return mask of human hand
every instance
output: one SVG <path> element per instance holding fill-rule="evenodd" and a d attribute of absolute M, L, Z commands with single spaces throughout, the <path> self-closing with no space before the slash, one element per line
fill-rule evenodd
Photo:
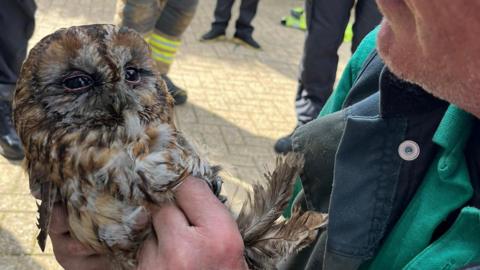
<path fill-rule="evenodd" d="M 109 261 L 105 255 L 98 254 L 92 249 L 85 246 L 71 236 L 70 234 L 66 207 L 60 203 L 56 203 L 53 209 L 49 231 L 50 236 L 54 252 L 56 259 L 63 268 L 67 270 L 103 270 L 110 269 L 110 265 Z"/>
<path fill-rule="evenodd" d="M 244 249 L 243 241 L 234 220 L 226 208 L 213 194 L 207 185 L 202 181 L 193 177 L 188 177 L 176 192 L 176 204 L 170 203 L 151 209 L 152 221 L 156 235 L 147 239 L 139 252 L 139 270 L 148 270 L 173 269 L 177 270 L 204 269 L 232 269 L 248 269 L 243 255 Z"/>

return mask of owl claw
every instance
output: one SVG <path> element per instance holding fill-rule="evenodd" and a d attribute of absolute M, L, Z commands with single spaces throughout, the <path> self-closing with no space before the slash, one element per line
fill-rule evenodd
<path fill-rule="evenodd" d="M 220 196 L 221 188 L 222 190 L 223 180 L 218 177 L 210 183 L 213 185 L 211 186 L 212 190 L 217 197 L 219 197 Z"/>
<path fill-rule="evenodd" d="M 223 183 L 223 181 L 220 177 L 216 176 L 214 180 L 209 180 L 202 178 L 201 179 L 206 182 L 209 187 L 217 198 L 223 203 L 225 203 L 227 200 L 226 196 L 220 195 Z"/>

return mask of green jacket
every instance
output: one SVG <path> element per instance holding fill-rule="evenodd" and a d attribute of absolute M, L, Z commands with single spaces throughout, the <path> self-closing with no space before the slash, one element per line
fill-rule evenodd
<path fill-rule="evenodd" d="M 422 182 L 408 205 L 390 231 L 382 240 L 380 245 L 371 259 L 360 266 L 361 270 L 370 269 L 384 270 L 389 269 L 457 269 L 475 263 L 480 263 L 480 209 L 468 206 L 468 201 L 472 198 L 473 191 L 464 154 L 464 148 L 469 138 L 475 118 L 453 105 L 449 105 L 433 136 L 432 141 L 440 148 L 430 165 Z M 366 37 L 348 64 L 337 87 L 321 112 L 319 117 L 326 117 L 344 109 L 345 101 L 348 97 L 351 89 L 368 57 L 375 48 L 376 36 L 378 32 L 378 28 Z M 451 213 L 460 208 L 460 213 L 451 227 L 439 237 L 431 241 L 436 229 Z M 327 267 L 326 270 L 343 268 Z"/>

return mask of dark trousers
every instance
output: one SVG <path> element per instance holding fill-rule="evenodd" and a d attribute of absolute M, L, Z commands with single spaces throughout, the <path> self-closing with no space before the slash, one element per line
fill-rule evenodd
<path fill-rule="evenodd" d="M 254 29 L 251 23 L 256 14 L 257 9 L 259 0 L 241 0 L 240 11 L 239 17 L 236 22 L 236 34 L 240 35 L 251 35 Z M 214 21 L 212 24 L 212 30 L 224 31 L 227 27 L 229 21 L 231 17 L 231 11 L 235 0 L 217 0 L 217 1 L 214 13 Z"/>
<path fill-rule="evenodd" d="M 0 98 L 9 98 L 11 95 L 17 81 L 21 66 L 26 55 L 28 40 L 32 36 L 34 28 L 34 15 L 36 8 L 34 0 L 2 0 L 0 4 L 0 28 L 2 32 L 0 36 Z"/>
<path fill-rule="evenodd" d="M 381 22 L 381 15 L 376 6 L 375 0 L 358 0 L 356 4 L 354 0 L 306 0 L 306 5 L 305 9 L 307 16 L 307 34 L 305 42 L 300 72 L 299 84 L 296 97 L 295 105 L 299 124 L 304 124 L 316 118 L 332 91 L 335 80 L 338 61 L 338 55 L 337 51 L 343 40 L 344 32 L 349 21 L 351 9 L 355 5 L 355 21 L 353 28 L 354 35 L 351 49 L 353 53 L 363 38 L 367 34 Z"/>

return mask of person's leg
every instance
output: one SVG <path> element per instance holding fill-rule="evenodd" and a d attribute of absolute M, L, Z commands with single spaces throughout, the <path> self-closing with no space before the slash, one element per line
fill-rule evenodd
<path fill-rule="evenodd" d="M 152 47 L 153 57 L 156 60 L 158 69 L 161 74 L 167 74 L 181 43 L 181 36 L 190 24 L 195 14 L 198 3 L 198 0 L 168 0 L 165 5 L 157 21 L 156 20 L 154 31 L 151 36 L 149 42 Z"/>
<path fill-rule="evenodd" d="M 382 16 L 377 7 L 375 0 L 358 0 L 355 9 L 355 22 L 353 26 L 353 30 L 354 34 L 352 42 L 352 53 L 355 51 L 359 44 L 368 33 L 373 30 L 376 26 L 380 24 Z"/>
<path fill-rule="evenodd" d="M 211 27 L 212 31 L 221 32 L 225 32 L 231 17 L 231 11 L 235 0 L 217 0 L 214 12 L 214 22 L 213 22 Z"/>
<path fill-rule="evenodd" d="M 316 118 L 332 91 L 336 76 L 338 60 L 338 55 L 337 51 L 343 40 L 344 33 L 350 17 L 350 11 L 354 4 L 354 0 L 339 0 L 335 1 L 327 0 L 306 0 L 305 5 L 305 11 L 307 15 L 307 31 L 301 65 L 299 83 L 296 96 L 295 105 L 297 116 L 298 125 L 305 124 Z M 282 153 L 291 151 L 291 134 L 278 140 L 275 146 L 275 151 Z"/>
<path fill-rule="evenodd" d="M 161 8 L 161 3 L 156 0 L 118 0 L 117 3 L 117 13 L 115 19 L 115 23 L 120 26 L 125 26 L 131 28 L 147 37 L 153 30 L 157 19 L 160 14 Z"/>
<path fill-rule="evenodd" d="M 214 20 L 211 26 L 210 30 L 201 36 L 200 41 L 209 41 L 221 39 L 225 38 L 226 31 L 229 21 L 231 17 L 231 10 L 235 0 L 217 0 L 216 5 L 214 12 Z"/>
<path fill-rule="evenodd" d="M 26 55 L 28 41 L 33 34 L 34 26 L 34 15 L 36 6 L 33 0 L 18 1 L 14 0 L 4 0 L 0 9 L 0 26 L 2 30 L 2 35 L 0 35 L 0 154 L 10 159 L 19 159 L 23 158 L 23 152 L 20 141 L 12 125 L 11 114 L 11 99 L 20 70 L 23 61 Z"/>
<path fill-rule="evenodd" d="M 299 84 L 295 102 L 298 122 L 304 124 L 316 118 L 324 104 L 330 95 L 335 81 L 338 61 L 338 55 L 337 51 L 343 40 L 344 32 L 349 20 L 350 12 L 355 0 L 339 0 L 335 1 L 325 0 L 306 0 L 307 24 L 307 35 L 304 46 Z"/>
<path fill-rule="evenodd" d="M 156 21 L 154 30 L 149 39 L 149 42 L 152 48 L 152 53 L 158 70 L 166 82 L 170 92 L 174 98 L 176 104 L 181 104 L 185 102 L 187 98 L 187 94 L 186 91 L 180 88 L 173 83 L 167 75 L 167 74 L 179 48 L 181 43 L 181 36 L 190 24 L 195 14 L 198 4 L 198 0 L 168 0 L 165 4 L 157 21 Z"/>
<path fill-rule="evenodd" d="M 236 31 L 234 35 L 235 41 L 240 43 L 245 44 L 255 49 L 259 49 L 262 47 L 253 39 L 252 34 L 254 29 L 251 23 L 256 13 L 259 2 L 259 0 L 241 0 L 240 13 L 238 20 L 236 22 Z"/>
<path fill-rule="evenodd" d="M 251 23 L 256 14 L 259 2 L 259 0 L 242 0 L 241 3 L 240 8 L 240 12 L 239 17 L 236 22 L 236 34 L 239 35 L 252 35 L 254 29 Z"/>

